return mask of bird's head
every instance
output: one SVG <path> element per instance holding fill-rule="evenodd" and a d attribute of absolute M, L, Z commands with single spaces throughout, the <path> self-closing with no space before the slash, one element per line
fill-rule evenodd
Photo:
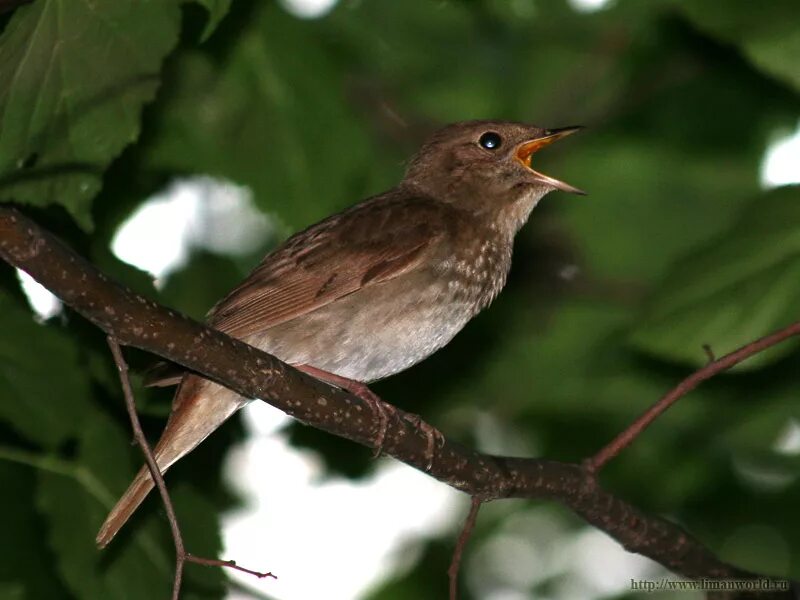
<path fill-rule="evenodd" d="M 509 224 L 515 231 L 522 224 L 538 200 L 551 190 L 559 190 L 579 194 L 585 192 L 566 183 L 541 173 L 532 167 L 532 158 L 536 151 L 582 128 L 576 127 L 549 129 L 508 121 L 470 121 L 449 125 L 433 134 L 410 161 L 404 180 L 434 198 L 460 205 L 471 212 L 507 215 L 514 223 Z"/>

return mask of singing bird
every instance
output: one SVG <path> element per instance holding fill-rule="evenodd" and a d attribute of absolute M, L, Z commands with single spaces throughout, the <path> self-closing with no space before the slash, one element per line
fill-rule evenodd
<path fill-rule="evenodd" d="M 397 186 L 298 232 L 266 256 L 245 280 L 209 311 L 208 325 L 267 352 L 309 374 L 368 399 L 375 399 L 365 385 L 405 370 L 445 346 L 464 325 L 495 298 L 504 285 L 510 266 L 514 237 L 541 198 L 553 189 L 582 194 L 581 190 L 532 169 L 531 158 L 537 150 L 581 128 L 548 129 L 507 121 L 471 121 L 452 124 L 434 133 L 409 162 L 404 178 Z M 153 453 L 162 472 L 192 450 L 229 417 L 251 400 L 193 373 L 181 374 L 170 417 Z M 107 545 L 155 485 L 144 466 L 103 523 L 96 540 L 100 548 Z"/>

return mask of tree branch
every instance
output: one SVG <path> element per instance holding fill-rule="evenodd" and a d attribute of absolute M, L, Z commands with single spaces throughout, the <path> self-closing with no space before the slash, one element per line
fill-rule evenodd
<path fill-rule="evenodd" d="M 274 357 L 157 304 L 113 282 L 43 229 L 14 209 L 0 206 L 0 257 L 28 273 L 82 315 L 122 343 L 149 351 L 209 377 L 246 397 L 260 398 L 305 423 L 369 447 L 378 427 L 367 404 L 358 397 L 302 374 Z M 608 533 L 629 551 L 643 554 L 674 572 L 692 578 L 750 578 L 761 577 L 724 562 L 681 527 L 659 517 L 649 515 L 601 488 L 593 473 L 581 465 L 540 459 L 500 457 L 482 454 L 444 439 L 427 474 L 482 501 L 504 498 L 552 499 L 566 506 L 589 523 Z M 390 418 L 383 452 L 417 469 L 426 470 L 427 435 L 405 418 Z M 789 593 L 770 593 L 760 597 L 790 598 Z"/>
<path fill-rule="evenodd" d="M 716 360 L 710 346 L 704 345 L 710 361 L 707 365 L 691 374 L 658 400 L 608 444 L 586 462 L 587 468 L 592 471 L 598 471 L 630 444 L 656 419 L 681 398 L 697 387 L 702 382 L 771 347 L 800 334 L 800 321 L 794 323 L 748 344 Z"/>
<path fill-rule="evenodd" d="M 457 600 L 458 596 L 458 578 L 463 552 L 474 528 L 482 501 L 477 497 L 472 497 L 469 511 L 455 546 L 452 557 L 451 563 L 448 570 L 449 584 L 449 600 Z"/>

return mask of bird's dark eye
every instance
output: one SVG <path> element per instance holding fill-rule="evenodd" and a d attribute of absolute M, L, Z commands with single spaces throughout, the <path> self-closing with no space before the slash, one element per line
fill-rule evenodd
<path fill-rule="evenodd" d="M 495 150 L 501 146 L 502 142 L 502 138 L 497 132 L 489 132 L 483 133 L 479 140 L 479 144 L 484 148 L 490 150 Z"/>

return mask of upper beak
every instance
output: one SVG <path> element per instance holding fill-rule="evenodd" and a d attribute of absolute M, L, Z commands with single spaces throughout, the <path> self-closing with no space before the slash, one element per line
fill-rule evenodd
<path fill-rule="evenodd" d="M 539 150 L 544 147 L 559 139 L 581 130 L 583 126 L 573 126 L 556 129 L 547 130 L 543 136 L 521 143 L 516 151 L 516 157 L 534 176 L 536 180 L 560 190 L 581 195 L 586 195 L 586 192 L 559 180 L 535 171 L 531 166 L 532 155 Z"/>

